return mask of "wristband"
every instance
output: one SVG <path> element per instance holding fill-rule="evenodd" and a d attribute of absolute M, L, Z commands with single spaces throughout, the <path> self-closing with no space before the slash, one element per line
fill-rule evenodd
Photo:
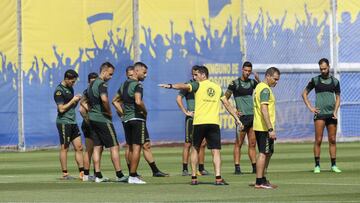
<path fill-rule="evenodd" d="M 171 84 L 167 84 L 169 85 L 168 89 L 172 89 L 173 87 L 173 85 Z"/>
<path fill-rule="evenodd" d="M 268 131 L 269 132 L 273 132 L 273 128 L 269 128 Z"/>

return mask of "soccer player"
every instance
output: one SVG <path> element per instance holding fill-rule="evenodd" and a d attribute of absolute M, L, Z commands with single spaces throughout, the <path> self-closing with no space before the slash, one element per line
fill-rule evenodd
<path fill-rule="evenodd" d="M 81 95 L 74 95 L 73 87 L 79 75 L 73 70 L 70 69 L 65 72 L 63 81 L 56 87 L 54 94 L 54 99 L 57 106 L 57 116 L 56 123 L 59 134 L 60 142 L 60 160 L 63 176 L 62 174 L 62 179 L 75 179 L 69 175 L 67 168 L 67 154 L 70 143 L 73 145 L 75 152 L 75 159 L 77 163 L 79 170 L 79 178 L 82 179 L 84 169 L 83 164 L 83 160 L 82 147 L 80 133 L 78 126 L 77 126 L 75 109 L 77 105 L 81 98 Z"/>
<path fill-rule="evenodd" d="M 90 107 L 89 114 L 90 125 L 91 129 L 95 131 L 95 135 L 93 139 L 94 143 L 93 158 L 95 169 L 95 182 L 105 182 L 109 180 L 108 178 L 104 177 L 101 172 L 100 165 L 103 147 L 110 148 L 110 153 L 112 162 L 116 173 L 116 177 L 115 181 L 120 182 L 127 182 L 127 177 L 123 175 L 121 168 L 119 154 L 119 146 L 117 138 L 112 121 L 112 114 L 108 98 L 107 83 L 105 83 L 111 79 L 114 72 L 115 68 L 110 62 L 106 62 L 101 65 L 100 69 L 100 73 L 99 77 L 92 82 L 88 88 L 87 93 L 88 98 Z"/>
<path fill-rule="evenodd" d="M 85 145 L 86 147 L 84 155 L 84 175 L 82 180 L 85 181 L 91 181 L 95 180 L 95 176 L 90 176 L 89 174 L 90 166 L 93 150 L 94 143 L 93 142 L 94 132 L 95 131 L 91 130 L 89 118 L 88 114 L 89 108 L 88 102 L 87 89 L 85 89 L 83 93 L 83 95 L 80 101 L 80 106 L 79 110 L 82 117 L 83 117 L 83 121 L 81 127 L 82 130 L 85 138 Z M 88 74 L 88 84 L 90 85 L 91 82 L 95 80 L 98 76 L 98 74 L 94 72 Z"/>
<path fill-rule="evenodd" d="M 208 148 L 210 149 L 212 153 L 215 175 L 215 185 L 228 185 L 221 176 L 221 156 L 220 152 L 221 148 L 220 119 L 219 115 L 220 111 L 220 101 L 222 102 L 227 110 L 234 118 L 237 125 L 242 125 L 236 113 L 236 109 L 233 108 L 229 102 L 224 96 L 221 88 L 218 84 L 211 82 L 208 78 L 209 73 L 207 68 L 203 66 L 196 67 L 194 76 L 196 81 L 192 82 L 189 84 L 180 83 L 176 84 L 159 84 L 160 87 L 171 89 L 184 90 L 195 93 L 195 109 L 193 125 L 193 133 L 191 157 L 192 172 L 191 185 L 198 185 L 198 182 L 196 174 L 196 166 L 198 162 L 198 155 L 201 144 L 204 138 L 206 139 Z"/>
<path fill-rule="evenodd" d="M 142 85 L 140 81 L 146 78 L 142 78 L 138 79 L 134 72 L 134 66 L 129 66 L 126 70 L 126 75 L 128 79 L 124 84 L 122 84 L 112 102 L 118 114 L 122 120 L 125 133 L 126 141 L 127 141 L 125 154 L 125 158 L 128 165 L 129 171 L 131 167 L 131 148 L 130 143 L 127 142 L 131 140 L 130 136 L 135 136 L 126 129 L 126 123 L 130 120 L 136 120 L 143 121 L 143 118 L 137 117 L 135 112 L 137 108 L 135 102 L 130 104 L 129 101 L 125 104 L 124 101 L 125 97 L 130 97 L 130 101 L 135 99 L 135 93 L 139 93 L 142 97 Z M 152 171 L 154 177 L 166 177 L 170 175 L 161 171 L 160 171 L 155 163 L 151 149 L 150 139 L 148 133 L 147 137 L 142 145 L 143 153 L 145 159 L 149 165 Z M 141 92 L 132 92 L 140 89 L 136 89 L 136 85 L 141 86 Z M 138 67 L 142 65 L 142 63 L 137 63 Z M 127 91 L 123 89 L 127 87 Z M 139 176 L 136 172 L 137 178 Z M 125 87 L 125 83 L 127 86 Z"/>
<path fill-rule="evenodd" d="M 193 127 L 193 120 L 194 112 L 195 108 L 194 93 L 183 90 L 180 90 L 178 95 L 177 96 L 176 101 L 181 111 L 186 115 L 185 120 L 185 142 L 183 148 L 183 152 L 182 161 L 183 165 L 182 174 L 183 176 L 187 176 L 190 175 L 188 171 L 188 161 L 190 154 L 191 143 Z M 206 140 L 204 139 L 200 147 L 199 154 L 199 163 L 197 175 L 209 175 L 209 172 L 205 169 L 204 165 L 205 157 L 205 152 Z M 195 82 L 194 77 L 195 71 L 194 69 L 198 66 L 194 66 L 193 68 L 192 66 L 192 73 L 193 79 L 188 82 L 188 83 Z M 184 96 L 186 100 L 186 104 L 187 108 L 184 107 L 182 99 L 184 98 Z"/>
<path fill-rule="evenodd" d="M 254 117 L 253 126 L 257 142 L 259 153 L 256 163 L 256 179 L 255 188 L 262 189 L 272 189 L 276 187 L 275 185 L 271 185 L 265 176 L 265 169 L 269 163 L 272 155 L 274 151 L 274 140 L 276 140 L 275 125 L 275 119 L 276 114 L 275 105 L 275 97 L 270 87 L 275 87 L 278 82 L 280 78 L 280 72 L 276 67 L 272 67 L 267 69 L 265 75 L 265 79 L 260 83 L 259 83 L 255 89 L 254 98 Z"/>
<path fill-rule="evenodd" d="M 330 68 L 328 59 L 323 58 L 318 62 L 321 74 L 317 76 L 312 78 L 303 92 L 302 95 L 304 102 L 308 108 L 314 115 L 315 135 L 314 152 L 315 164 L 314 173 L 320 173 L 320 152 L 324 129 L 326 125 L 328 135 L 329 146 L 329 150 L 331 161 L 331 171 L 338 173 L 342 172 L 336 165 L 336 142 L 337 120 L 337 115 L 340 104 L 340 84 L 337 79 L 330 75 Z M 308 98 L 309 91 L 315 88 L 316 98 L 315 107 L 313 107 Z"/>
<path fill-rule="evenodd" d="M 253 97 L 252 99 L 253 92 L 259 81 L 257 73 L 254 73 L 255 79 L 250 79 L 249 77 L 252 72 L 252 66 L 251 62 L 245 61 L 242 67 L 242 75 L 237 79 L 231 82 L 225 94 L 226 98 L 229 100 L 232 94 L 236 104 L 237 112 L 244 127 L 240 132 L 236 132 L 236 136 L 234 148 L 233 152 L 234 158 L 235 170 L 234 174 L 242 174 L 240 166 L 241 148 L 244 141 L 246 134 L 248 138 L 248 155 L 252 165 L 252 173 L 256 173 L 256 141 L 255 134 L 253 128 L 254 111 L 253 108 Z"/>

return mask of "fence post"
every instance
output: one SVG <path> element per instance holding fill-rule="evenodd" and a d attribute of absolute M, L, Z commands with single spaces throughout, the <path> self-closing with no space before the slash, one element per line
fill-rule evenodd
<path fill-rule="evenodd" d="M 26 147 L 25 147 L 24 126 L 24 122 L 23 95 L 23 82 L 22 55 L 23 57 L 22 48 L 22 2 L 21 0 L 17 0 L 17 41 L 18 55 L 17 66 L 18 64 L 17 71 L 17 82 L 18 104 L 18 150 L 21 151 L 25 151 Z"/>
<path fill-rule="evenodd" d="M 139 21 L 139 0 L 133 0 L 133 43 L 134 57 L 134 61 L 140 61 L 140 57 L 139 40 L 139 30 L 140 26 Z"/>
<path fill-rule="evenodd" d="M 330 36 L 330 40 L 331 60 L 331 69 L 332 67 L 334 71 L 334 75 L 340 82 L 340 76 L 339 72 L 340 72 L 338 65 L 338 50 L 338 36 L 337 15 L 337 0 L 330 0 L 331 13 Z M 339 108 L 337 118 L 338 116 L 337 134 L 338 138 L 342 139 L 342 135 L 341 114 L 341 105 Z"/>

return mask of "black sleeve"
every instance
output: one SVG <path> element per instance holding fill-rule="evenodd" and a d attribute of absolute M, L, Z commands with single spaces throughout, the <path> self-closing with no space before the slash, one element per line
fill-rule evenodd
<path fill-rule="evenodd" d="M 253 88 L 254 90 L 258 84 L 259 83 L 255 80 L 253 80 L 253 85 L 254 83 Z"/>
<path fill-rule="evenodd" d="M 86 98 L 88 98 L 87 90 L 86 88 L 83 92 L 83 96 Z"/>
<path fill-rule="evenodd" d="M 64 100 L 63 93 L 61 90 L 56 90 L 54 94 L 54 99 L 57 105 L 62 104 L 64 104 Z"/>
<path fill-rule="evenodd" d="M 139 83 L 139 85 L 138 83 L 135 87 L 135 93 L 140 93 L 142 96 L 143 92 L 143 85 Z"/>
<path fill-rule="evenodd" d="M 234 92 L 236 90 L 236 86 L 235 81 L 233 81 L 229 84 L 228 89 L 229 91 Z"/>
<path fill-rule="evenodd" d="M 182 97 L 187 97 L 185 96 L 189 93 L 185 90 L 180 90 L 178 94 L 179 95 Z"/>
<path fill-rule="evenodd" d="M 101 83 L 99 86 L 99 95 L 108 95 L 107 89 L 108 85 L 105 83 Z"/>
<path fill-rule="evenodd" d="M 309 92 L 315 87 L 315 83 L 313 77 L 306 87 L 307 92 Z"/>
<path fill-rule="evenodd" d="M 336 79 L 337 83 L 335 86 L 335 93 L 336 95 L 340 95 L 341 90 L 340 89 L 340 82 L 337 80 Z"/>

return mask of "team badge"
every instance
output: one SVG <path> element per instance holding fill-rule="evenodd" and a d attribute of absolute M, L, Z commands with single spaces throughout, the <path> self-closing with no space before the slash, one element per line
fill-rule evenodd
<path fill-rule="evenodd" d="M 215 90 L 212 88 L 208 88 L 207 91 L 208 96 L 213 97 L 215 94 Z"/>
<path fill-rule="evenodd" d="M 61 91 L 57 91 L 56 94 L 58 96 L 60 96 L 62 94 Z"/>

